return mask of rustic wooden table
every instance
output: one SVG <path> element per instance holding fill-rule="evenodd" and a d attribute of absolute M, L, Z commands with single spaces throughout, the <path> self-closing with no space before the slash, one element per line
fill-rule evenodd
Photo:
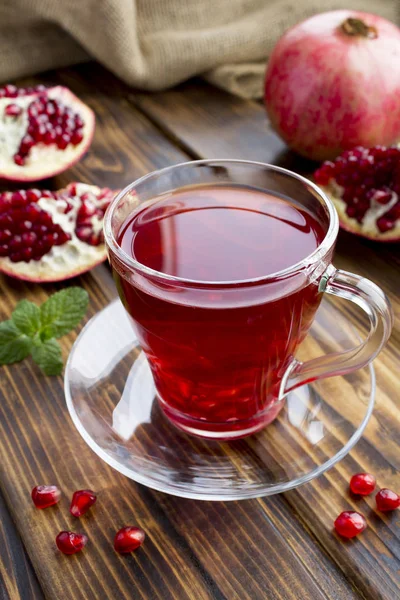
<path fill-rule="evenodd" d="M 88 599 L 205 600 L 350 600 L 354 599 L 389 600 L 400 599 L 400 514 L 375 513 L 373 497 L 356 502 L 345 492 L 350 475 L 360 470 L 372 471 L 386 486 L 400 489 L 400 436 L 399 367 L 400 329 L 398 319 L 392 338 L 375 363 L 378 382 L 377 405 L 363 438 L 346 458 L 321 477 L 291 492 L 263 499 L 229 503 L 200 502 L 168 496 L 135 484 L 107 466 L 88 448 L 70 421 L 64 398 L 62 377 L 45 378 L 29 360 L 0 370 L 0 506 L 2 542 L 0 546 L 0 599 L 33 600 L 44 598 L 56 600 Z M 274 163 L 305 172 L 311 167 L 294 156 L 269 129 L 262 105 L 241 100 L 198 81 L 164 93 L 150 94 L 134 93 L 98 66 L 90 64 L 41 76 L 36 81 L 66 84 L 94 108 L 97 116 L 97 130 L 91 151 L 76 167 L 45 184 L 56 189 L 75 179 L 117 188 L 154 169 L 195 158 L 241 158 Z M 29 495 L 34 484 L 55 482 L 67 492 L 89 486 L 102 494 L 95 513 L 80 521 L 80 529 L 90 531 L 91 550 L 71 558 L 60 554 L 54 546 L 55 533 L 74 526 L 72 517 L 57 507 L 48 511 L 35 511 Z M 335 264 L 373 279 L 388 293 L 399 318 L 400 266 L 399 247 L 378 245 L 340 233 Z M 60 285 L 37 286 L 3 278 L 1 284 L 0 319 L 8 319 L 15 304 L 23 297 L 40 303 Z M 90 294 L 90 318 L 117 294 L 106 264 L 70 283 L 84 286 Z M 369 527 L 356 541 L 344 542 L 331 533 L 334 516 L 348 507 L 361 510 L 368 515 Z M 141 525 L 149 535 L 141 551 L 123 558 L 115 553 L 109 545 L 115 531 L 127 522 Z M 68 354 L 75 337 L 75 332 L 62 340 L 64 355 Z M 355 318 L 349 306 L 349 318 Z"/>

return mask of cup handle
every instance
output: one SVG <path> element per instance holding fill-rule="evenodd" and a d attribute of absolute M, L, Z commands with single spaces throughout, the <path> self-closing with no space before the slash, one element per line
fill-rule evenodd
<path fill-rule="evenodd" d="M 289 392 L 300 386 L 316 380 L 338 375 L 343 375 L 363 367 L 372 361 L 380 351 L 390 336 L 394 321 L 394 317 L 389 300 L 381 289 L 368 279 L 336 268 L 331 264 L 323 274 L 319 287 L 320 291 L 349 300 L 362 308 L 369 317 L 370 325 L 370 331 L 366 340 L 354 348 L 340 352 L 336 352 L 304 362 L 294 359 L 285 374 L 280 389 L 280 398 L 282 398 Z"/>

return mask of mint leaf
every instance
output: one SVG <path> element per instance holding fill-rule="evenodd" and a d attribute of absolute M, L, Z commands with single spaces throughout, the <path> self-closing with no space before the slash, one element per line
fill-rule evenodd
<path fill-rule="evenodd" d="M 17 305 L 12 314 L 12 320 L 20 332 L 32 337 L 40 328 L 40 309 L 33 303 L 27 300 L 22 300 Z"/>
<path fill-rule="evenodd" d="M 61 347 L 55 339 L 49 339 L 43 342 L 38 339 L 33 346 L 31 351 L 33 359 L 46 375 L 57 375 L 61 374 L 63 366 Z"/>
<path fill-rule="evenodd" d="M 42 341 L 49 340 L 54 337 L 58 338 L 68 333 L 79 324 L 87 309 L 89 300 L 87 292 L 83 289 L 79 287 L 71 287 L 62 290 L 52 295 L 41 307 L 41 337 Z"/>
<path fill-rule="evenodd" d="M 10 364 L 21 361 L 29 355 L 32 345 L 32 339 L 20 331 L 12 320 L 10 320 L 0 323 L 0 364 Z"/>

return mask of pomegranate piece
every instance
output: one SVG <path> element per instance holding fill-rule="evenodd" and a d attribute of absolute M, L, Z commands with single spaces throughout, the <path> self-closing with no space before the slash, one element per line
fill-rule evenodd
<path fill-rule="evenodd" d="M 9 84 L 0 89 L 0 127 L 2 134 L 2 143 L 0 151 L 0 178 L 23 182 L 34 181 L 52 176 L 65 170 L 78 161 L 90 146 L 93 136 L 95 124 L 94 112 L 69 90 L 61 86 L 47 88 L 41 85 L 28 88 L 17 88 Z"/>
<path fill-rule="evenodd" d="M 349 539 L 354 537 L 366 529 L 367 525 L 366 521 L 363 515 L 357 512 L 353 511 L 344 511 L 337 517 L 334 523 L 335 529 L 340 536 Z"/>
<path fill-rule="evenodd" d="M 65 554 L 70 555 L 75 554 L 81 551 L 87 543 L 88 539 L 86 535 L 72 532 L 70 531 L 61 531 L 56 538 L 56 544 L 59 550 Z"/>
<path fill-rule="evenodd" d="M 382 512 L 388 512 L 397 509 L 400 505 L 400 496 L 396 493 L 389 489 L 383 488 L 377 493 L 376 497 L 376 501 L 377 509 Z"/>
<path fill-rule="evenodd" d="M 97 264 L 105 260 L 106 256 L 102 227 L 104 214 L 115 193 L 107 188 L 101 188 L 80 183 L 72 183 L 62 190 L 56 192 L 34 189 L 0 193 L 0 271 L 17 278 L 29 281 L 46 282 L 63 280 L 87 271 Z"/>
<path fill-rule="evenodd" d="M 369 147 L 379 144 L 390 145 L 400 141 L 400 71 L 398 64 L 400 53 L 400 29 L 394 24 L 376 15 L 352 10 L 336 10 L 315 15 L 287 30 L 275 46 L 268 62 L 265 84 L 265 104 L 272 125 L 290 147 L 306 157 L 316 160 L 333 159 L 345 150 L 358 145 Z M 396 68 L 389 59 L 389 56 L 396 57 Z"/>
<path fill-rule="evenodd" d="M 140 528 L 132 526 L 128 526 L 119 530 L 116 535 L 114 539 L 114 547 L 117 552 L 121 554 L 131 553 L 141 546 L 145 538 L 145 532 Z"/>
<path fill-rule="evenodd" d="M 31 494 L 32 499 L 35 506 L 39 509 L 44 509 L 54 505 L 58 503 L 61 497 L 61 493 L 58 487 L 54 485 L 40 485 L 33 488 Z"/>
<path fill-rule="evenodd" d="M 86 489 L 84 490 L 75 491 L 73 495 L 70 507 L 70 512 L 74 517 L 79 517 L 85 514 L 89 509 L 95 503 L 97 499 L 95 492 Z"/>
<path fill-rule="evenodd" d="M 350 490 L 355 494 L 365 496 L 371 494 L 374 490 L 376 486 L 376 480 L 374 476 L 368 473 L 359 473 L 351 477 L 350 483 Z"/>
<path fill-rule="evenodd" d="M 357 147 L 351 150 L 346 151 L 333 162 L 329 161 L 325 162 L 314 174 L 315 181 L 328 195 L 334 203 L 338 212 L 341 226 L 346 230 L 376 241 L 393 242 L 400 240 L 400 148 L 378 146 L 371 148 Z"/>

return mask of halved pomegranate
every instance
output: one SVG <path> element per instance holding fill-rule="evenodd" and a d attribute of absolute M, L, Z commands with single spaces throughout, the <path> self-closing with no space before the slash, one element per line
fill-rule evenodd
<path fill-rule="evenodd" d="M 333 162 L 327 161 L 315 172 L 314 177 L 317 184 L 328 194 L 334 203 L 338 212 L 341 226 L 346 230 L 376 241 L 393 242 L 400 240 L 400 149 L 396 147 L 389 147 L 378 146 L 371 148 L 357 147 L 351 150 L 346 151 Z"/>
<path fill-rule="evenodd" d="M 56 192 L 34 189 L 0 193 L 0 271 L 16 278 L 36 282 L 52 282 L 67 279 L 87 271 L 97 264 L 105 260 L 106 256 L 102 226 L 104 214 L 115 193 L 110 189 L 79 183 L 71 183 L 66 188 Z"/>
<path fill-rule="evenodd" d="M 73 94 L 69 89 L 59 86 L 47 88 L 41 84 L 35 87 L 19 88 L 10 84 L 0 88 L 0 178 L 23 182 L 36 181 L 53 176 L 65 170 L 78 161 L 90 146 L 93 136 L 95 124 L 95 117 L 93 111 Z"/>

